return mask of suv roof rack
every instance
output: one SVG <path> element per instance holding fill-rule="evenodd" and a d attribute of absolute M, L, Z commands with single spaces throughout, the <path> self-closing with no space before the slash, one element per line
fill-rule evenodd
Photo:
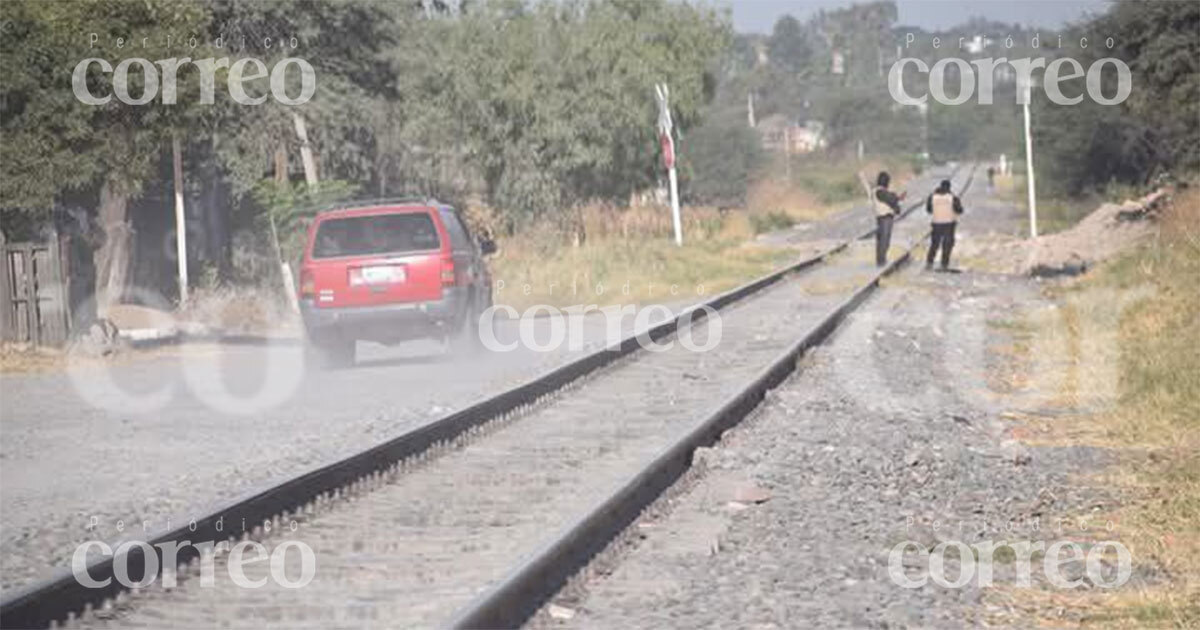
<path fill-rule="evenodd" d="M 363 198 L 334 201 L 312 206 L 303 209 L 314 214 L 319 214 L 344 209 L 395 204 L 402 204 L 423 203 L 436 206 L 445 205 L 433 197 L 424 195 L 407 195 L 407 196 L 372 198 Z"/>

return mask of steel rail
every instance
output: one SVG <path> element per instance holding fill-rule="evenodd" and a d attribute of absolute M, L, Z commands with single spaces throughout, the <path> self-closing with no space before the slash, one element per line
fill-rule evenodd
<path fill-rule="evenodd" d="M 732 396 L 714 413 L 701 421 L 616 491 L 598 503 L 585 515 L 567 527 L 496 585 L 484 592 L 456 615 L 450 626 L 454 628 L 515 628 L 523 624 L 578 571 L 635 521 L 642 512 L 690 468 L 695 449 L 715 443 L 723 432 L 735 426 L 758 406 L 769 391 L 779 385 L 797 369 L 798 359 L 807 351 L 823 342 L 880 285 L 880 281 L 909 262 L 913 251 L 929 235 L 926 231 L 910 244 L 901 256 L 887 265 L 844 301 L 835 307 L 799 340 L 790 346 L 738 393 Z M 969 188 L 975 172 L 973 168 L 960 194 Z M 917 202 L 900 216 L 905 217 L 923 202 Z"/>

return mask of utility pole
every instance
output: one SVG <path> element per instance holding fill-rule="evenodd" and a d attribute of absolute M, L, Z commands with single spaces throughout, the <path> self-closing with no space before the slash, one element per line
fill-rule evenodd
<path fill-rule="evenodd" d="M 1023 105 L 1025 146 L 1027 178 L 1027 187 L 1030 229 L 1030 237 L 1036 239 L 1038 235 L 1037 230 L 1037 219 L 1035 185 L 1035 178 L 1032 151 L 1031 118 L 1030 112 L 1031 90 L 1031 83 L 1026 83 L 1024 93 L 1025 97 Z"/>
<path fill-rule="evenodd" d="M 677 246 L 682 246 L 682 233 L 678 191 L 677 177 L 675 165 L 675 149 L 672 135 L 673 125 L 669 108 L 669 87 L 665 84 L 659 84 L 654 87 L 659 104 L 659 117 L 658 121 L 664 164 L 668 171 L 675 242 Z"/>
<path fill-rule="evenodd" d="M 186 239 L 186 223 L 183 190 L 181 144 L 177 136 L 172 139 L 174 182 L 177 264 L 179 288 L 179 301 L 181 306 L 188 301 L 188 277 Z"/>
<path fill-rule="evenodd" d="M 790 130 L 791 124 L 789 123 L 785 124 L 784 131 L 785 168 L 787 181 L 790 185 L 792 174 L 790 158 L 791 154 L 791 141 Z"/>

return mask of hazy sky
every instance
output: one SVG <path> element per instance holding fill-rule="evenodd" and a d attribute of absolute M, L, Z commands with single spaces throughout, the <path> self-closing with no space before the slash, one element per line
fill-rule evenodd
<path fill-rule="evenodd" d="M 992 20 L 1053 28 L 1078 19 L 1086 14 L 1103 12 L 1109 0 L 896 0 L 899 14 L 899 25 L 919 26 L 928 30 L 948 28 L 964 22 L 972 16 L 981 16 Z M 789 13 L 803 20 L 819 9 L 834 9 L 854 4 L 854 0 L 717 0 L 731 7 L 734 26 L 740 32 L 769 33 L 775 21 L 781 16 Z"/>

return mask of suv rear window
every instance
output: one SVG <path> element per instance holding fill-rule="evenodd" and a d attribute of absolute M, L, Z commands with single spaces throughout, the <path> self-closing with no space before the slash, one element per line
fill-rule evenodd
<path fill-rule="evenodd" d="M 471 242 L 466 230 L 455 211 L 447 209 L 441 209 L 441 215 L 442 221 L 446 228 L 453 250 L 458 251 L 469 251 L 471 248 Z"/>
<path fill-rule="evenodd" d="M 324 258 L 386 254 L 395 254 L 436 249 L 440 246 L 439 237 L 429 214 L 424 212 L 385 214 L 326 219 L 320 222 L 314 243 L 312 258 Z"/>

